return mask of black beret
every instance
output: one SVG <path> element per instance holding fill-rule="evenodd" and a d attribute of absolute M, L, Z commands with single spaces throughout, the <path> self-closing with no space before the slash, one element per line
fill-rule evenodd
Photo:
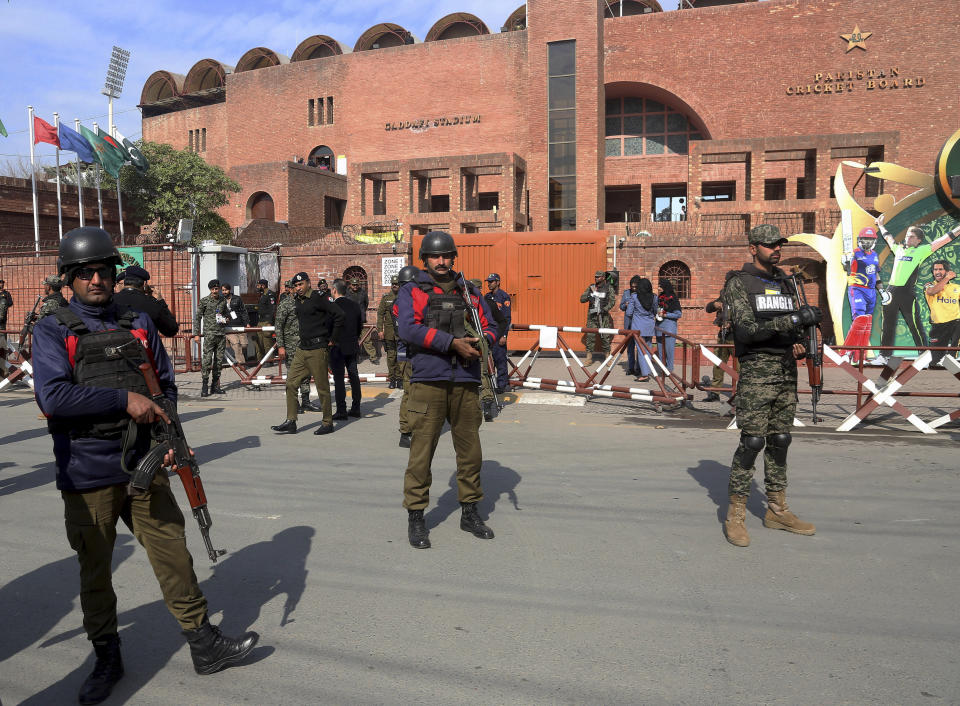
<path fill-rule="evenodd" d="M 299 272 L 290 280 L 295 284 L 302 281 L 309 282 L 309 275 L 305 272 Z"/>

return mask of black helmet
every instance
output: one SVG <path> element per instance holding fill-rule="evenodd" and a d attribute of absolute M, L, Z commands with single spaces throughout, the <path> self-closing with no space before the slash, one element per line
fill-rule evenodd
<path fill-rule="evenodd" d="M 419 253 L 420 258 L 423 259 L 427 255 L 435 255 L 449 253 L 457 254 L 457 249 L 453 238 L 449 233 L 442 231 L 430 231 L 424 237 L 421 243 Z"/>
<path fill-rule="evenodd" d="M 59 248 L 58 265 L 59 274 L 64 274 L 67 270 L 75 266 L 90 262 L 101 262 L 118 266 L 122 264 L 120 256 L 108 232 L 98 227 L 89 226 L 74 229 L 65 234 Z"/>
<path fill-rule="evenodd" d="M 400 270 L 397 276 L 398 282 L 401 286 L 416 279 L 421 270 L 413 265 L 407 265 Z"/>

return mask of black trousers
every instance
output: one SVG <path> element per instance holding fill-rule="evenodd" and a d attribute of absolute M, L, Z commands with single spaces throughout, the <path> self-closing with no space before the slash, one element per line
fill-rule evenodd
<path fill-rule="evenodd" d="M 334 379 L 336 408 L 338 412 L 346 410 L 346 394 L 344 378 L 345 370 L 350 380 L 353 407 L 359 407 L 361 400 L 361 386 L 357 366 L 357 354 L 345 354 L 335 345 L 331 350 L 329 366 Z"/>

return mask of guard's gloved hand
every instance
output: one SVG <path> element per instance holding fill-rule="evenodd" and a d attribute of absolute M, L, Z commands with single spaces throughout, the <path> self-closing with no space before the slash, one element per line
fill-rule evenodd
<path fill-rule="evenodd" d="M 821 322 L 823 317 L 821 311 L 818 307 L 809 305 L 804 305 L 795 313 L 791 317 L 797 327 L 805 327 L 817 324 Z"/>

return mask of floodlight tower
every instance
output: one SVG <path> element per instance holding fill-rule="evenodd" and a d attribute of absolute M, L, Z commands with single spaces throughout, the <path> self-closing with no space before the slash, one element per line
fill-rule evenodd
<path fill-rule="evenodd" d="M 115 126 L 113 116 L 113 100 L 120 97 L 122 91 L 131 52 L 113 45 L 112 53 L 105 80 L 105 85 L 101 93 L 109 98 L 108 121 L 108 132 L 112 135 Z"/>

